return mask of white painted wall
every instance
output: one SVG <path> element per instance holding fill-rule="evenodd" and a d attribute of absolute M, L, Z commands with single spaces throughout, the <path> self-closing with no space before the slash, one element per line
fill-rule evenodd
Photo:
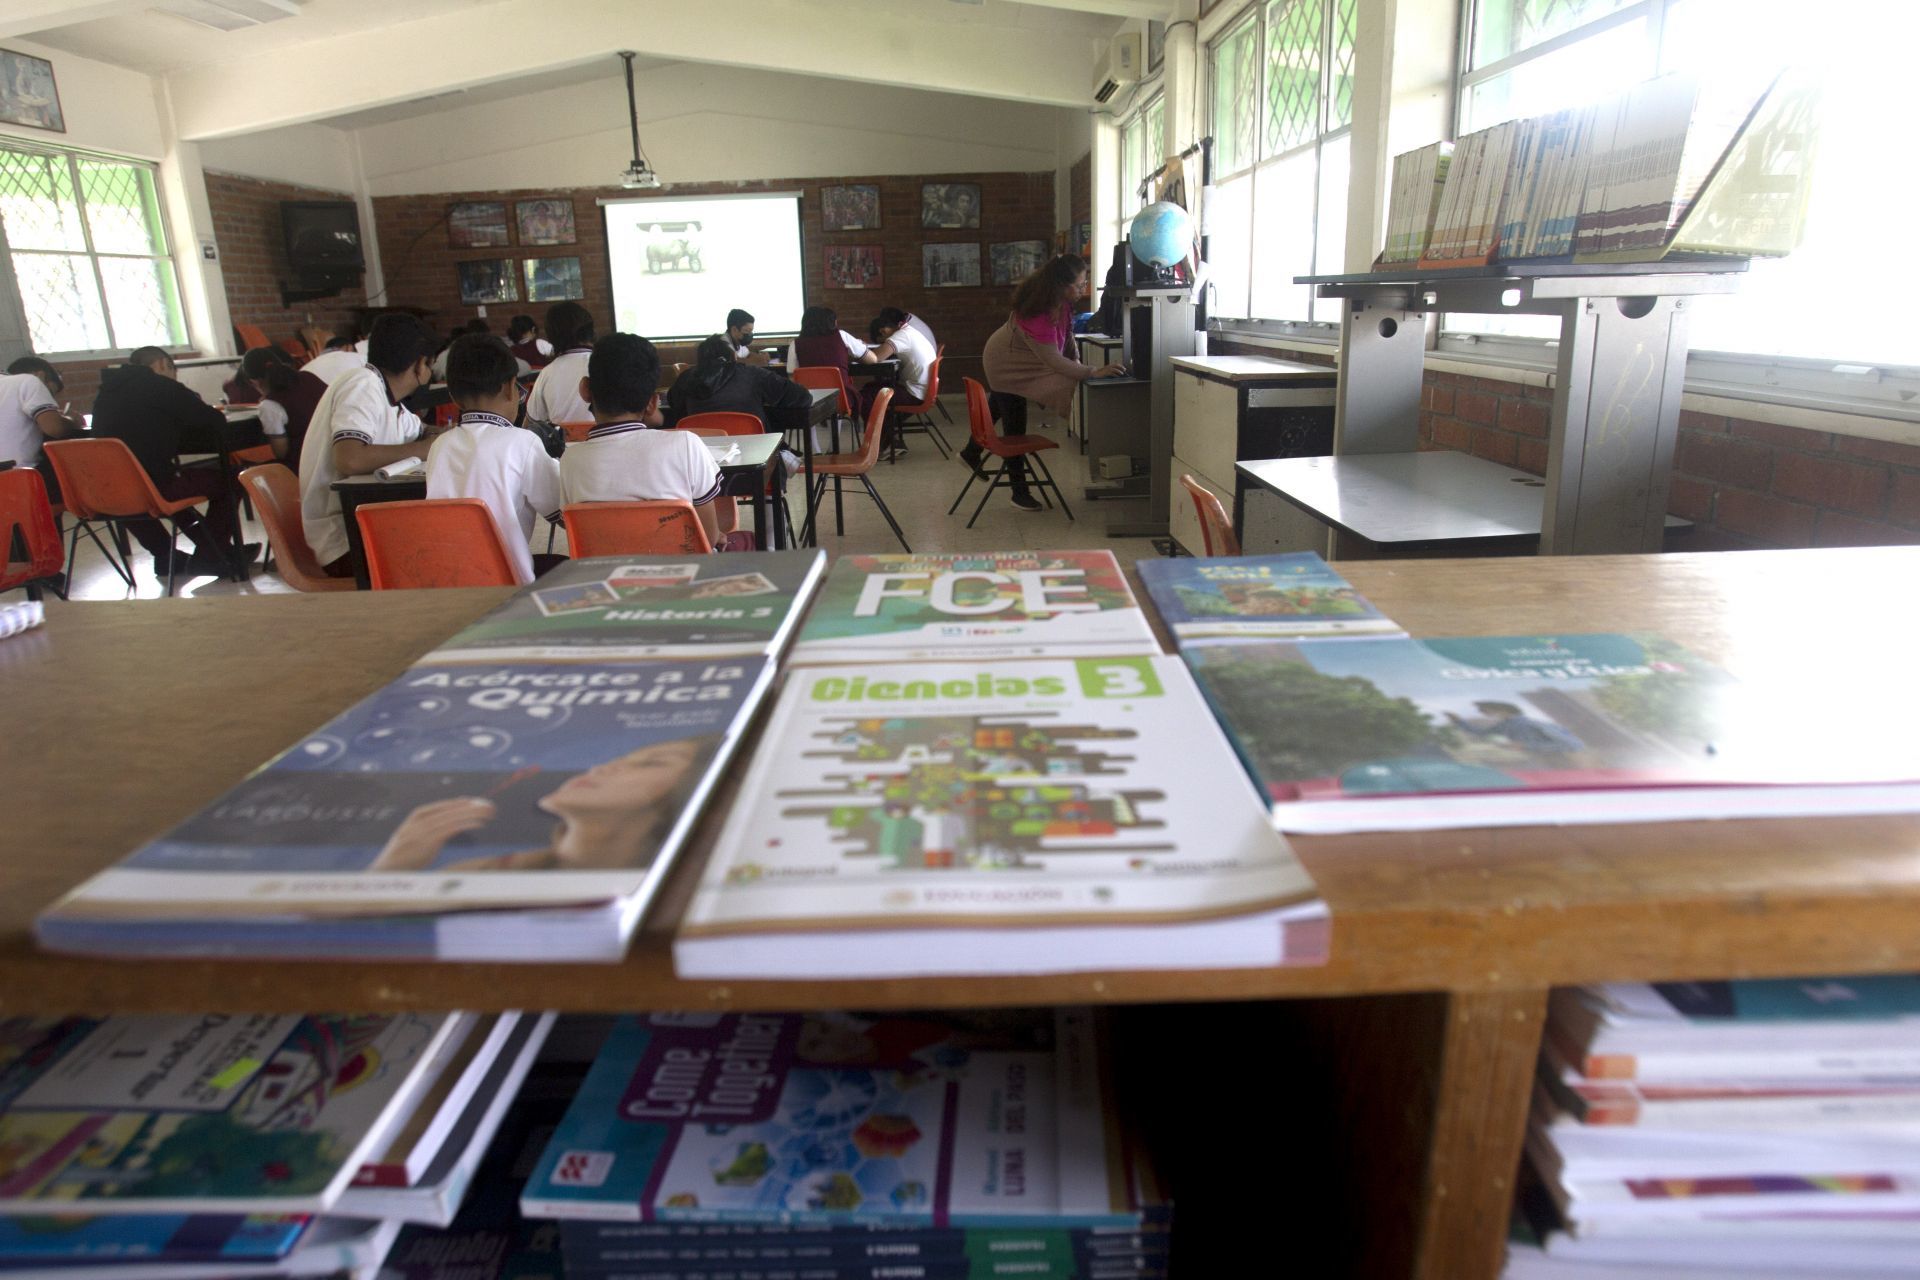
<path fill-rule="evenodd" d="M 355 190 L 354 138 L 350 132 L 319 125 L 298 125 L 212 140 L 197 144 L 204 169 L 352 194 Z"/>
<path fill-rule="evenodd" d="M 0 124 L 0 137 L 14 137 L 38 145 L 99 151 L 157 161 L 166 150 L 162 124 L 156 103 L 154 79 L 144 74 L 19 40 L 10 40 L 7 47 L 51 61 L 66 126 L 65 134 Z"/>
<path fill-rule="evenodd" d="M 650 161 L 667 182 L 701 182 L 904 173 L 1055 170 L 1057 163 L 1057 130 L 1064 108 L 703 64 L 681 63 L 641 71 L 637 82 L 642 142 Z M 599 78 L 568 87 L 473 105 L 357 130 L 368 190 L 378 196 L 512 188 L 609 185 L 626 165 L 631 150 L 624 85 L 619 78 Z"/>

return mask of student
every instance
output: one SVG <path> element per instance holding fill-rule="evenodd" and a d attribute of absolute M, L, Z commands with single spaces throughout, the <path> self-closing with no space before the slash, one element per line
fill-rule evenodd
<path fill-rule="evenodd" d="M 285 362 L 274 359 L 267 347 L 247 352 L 241 363 L 238 378 L 251 392 L 259 407 L 258 414 L 262 432 L 273 451 L 276 460 L 294 468 L 298 467 L 305 435 L 315 409 L 326 392 L 328 384 L 305 369 L 295 369 Z"/>
<path fill-rule="evenodd" d="M 939 349 L 939 344 L 928 324 L 914 313 L 907 312 L 903 322 L 905 326 L 916 330 L 925 338 L 927 342 L 937 353 Z"/>
<path fill-rule="evenodd" d="M 754 335 L 755 317 L 744 310 L 736 308 L 729 311 L 727 318 L 726 336 L 732 344 L 736 358 L 744 360 L 751 355 L 751 345 Z"/>
<path fill-rule="evenodd" d="M 594 425 L 586 441 L 568 447 L 560 462 L 561 489 L 566 503 L 649 500 L 683 500 L 692 503 L 711 544 L 719 546 L 722 538 L 713 505 L 722 488 L 722 476 L 703 438 L 691 432 L 651 430 L 646 423 L 656 408 L 660 364 L 652 343 L 636 335 L 615 332 L 598 341 L 592 351 L 580 398 L 591 403 Z"/>
<path fill-rule="evenodd" d="M 539 566 L 529 547 L 536 520 L 554 514 L 562 505 L 558 464 L 547 453 L 538 436 L 512 424 L 519 406 L 518 365 L 505 343 L 488 335 L 465 335 L 453 344 L 448 361 L 448 390 L 463 412 L 458 424 L 433 440 L 426 461 L 428 498 L 476 498 L 487 504 L 515 566 L 516 580 L 523 585 L 561 558 L 541 556 Z"/>
<path fill-rule="evenodd" d="M 692 414 L 726 411 L 750 413 L 774 430 L 805 427 L 812 396 L 806 388 L 771 370 L 738 363 L 731 340 L 715 334 L 701 342 L 694 366 L 683 372 L 668 391 L 664 422 L 671 428 Z"/>
<path fill-rule="evenodd" d="M 1004 435 L 1025 434 L 1029 400 L 1062 417 L 1069 412 L 1072 396 L 1079 383 L 1090 378 L 1125 375 L 1125 365 L 1111 364 L 1097 368 L 1080 363 L 1073 355 L 1072 316 L 1074 303 L 1086 294 L 1087 268 L 1082 258 L 1061 254 L 1026 278 L 1015 292 L 1012 310 L 1004 324 L 989 337 L 983 352 L 983 368 L 990 391 L 989 403 Z M 1014 506 L 1025 511 L 1040 511 L 1043 505 L 1029 494 L 1024 458 L 1007 460 Z M 963 460 L 981 474 L 982 453 L 970 440 L 962 451 Z"/>
<path fill-rule="evenodd" d="M 94 404 L 92 428 L 96 436 L 123 440 L 164 498 L 206 500 L 206 516 L 190 508 L 182 511 L 176 521 L 195 543 L 196 552 L 180 565 L 170 530 L 155 518 L 128 519 L 124 526 L 154 558 L 156 576 L 165 577 L 174 564 L 191 574 L 224 576 L 234 570 L 229 558 L 238 534 L 237 502 L 222 472 L 215 468 L 179 468 L 176 457 L 187 445 L 185 433 L 197 429 L 218 442 L 226 425 L 224 415 L 178 381 L 173 358 L 161 348 L 149 346 L 131 351 L 126 363 L 104 370 Z M 259 551 L 258 543 L 245 547 L 248 561 Z"/>
<path fill-rule="evenodd" d="M 786 359 L 789 372 L 800 367 L 819 366 L 849 369 L 852 362 L 875 363 L 876 359 L 867 344 L 838 326 L 836 311 L 826 306 L 809 306 L 803 313 L 798 337 L 789 346 Z"/>
<path fill-rule="evenodd" d="M 593 416 L 579 389 L 587 374 L 589 358 L 595 344 L 594 320 L 587 308 L 576 302 L 560 302 L 548 310 L 546 317 L 546 329 L 558 354 L 541 371 L 527 399 L 526 421 L 547 425 L 589 421 Z"/>
<path fill-rule="evenodd" d="M 433 368 L 435 383 L 446 382 L 447 360 L 453 344 L 463 336 L 472 335 L 488 335 L 491 331 L 485 319 L 476 317 L 453 329 L 445 347 L 440 350 L 435 359 Z"/>
<path fill-rule="evenodd" d="M 896 307 L 882 308 L 870 324 L 871 352 L 877 360 L 899 359 L 898 383 L 904 399 L 923 401 L 928 388 L 932 363 L 939 353 L 926 330 L 908 325 L 908 313 Z"/>
<path fill-rule="evenodd" d="M 300 456 L 303 528 L 316 559 L 330 576 L 350 576 L 349 547 L 339 499 L 330 486 L 341 477 L 366 475 L 402 458 L 425 458 L 431 441 L 422 439 L 422 421 L 400 402 L 431 381 L 431 360 L 438 338 L 418 317 L 398 312 L 381 315 L 371 326 L 368 363 L 336 380 L 315 408 Z"/>
<path fill-rule="evenodd" d="M 301 370 L 316 377 L 323 383 L 329 385 L 343 374 L 365 366 L 366 360 L 364 354 L 357 350 L 354 339 L 349 335 L 339 335 L 329 340 L 326 350 L 303 365 Z"/>
<path fill-rule="evenodd" d="M 509 349 L 517 359 L 525 362 L 530 369 L 540 369 L 550 362 L 555 353 L 553 345 L 539 335 L 539 327 L 532 316 L 522 314 L 512 317 L 507 331 Z"/>
<path fill-rule="evenodd" d="M 0 377 L 0 460 L 24 467 L 36 467 L 41 471 L 51 502 L 59 503 L 59 490 L 50 465 L 45 461 L 42 447 L 44 438 L 63 439 L 86 429 L 82 417 L 61 411 L 54 400 L 64 389 L 63 380 L 51 364 L 36 356 L 21 356 L 8 365 L 5 377 Z"/>

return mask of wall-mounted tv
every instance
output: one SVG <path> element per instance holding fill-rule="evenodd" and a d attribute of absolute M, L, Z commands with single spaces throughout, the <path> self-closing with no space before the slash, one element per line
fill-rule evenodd
<path fill-rule="evenodd" d="M 280 204 L 287 263 L 302 286 L 339 287 L 355 282 L 365 271 L 357 209 L 352 201 L 287 201 Z"/>

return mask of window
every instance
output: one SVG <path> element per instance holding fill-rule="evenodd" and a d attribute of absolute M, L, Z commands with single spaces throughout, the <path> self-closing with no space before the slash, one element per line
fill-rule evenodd
<path fill-rule="evenodd" d="M 1124 239 L 1132 218 L 1148 201 L 1139 191 L 1141 181 L 1165 162 L 1167 150 L 1164 95 L 1159 95 L 1146 104 L 1122 127 L 1120 141 L 1120 169 L 1121 186 L 1116 240 Z"/>
<path fill-rule="evenodd" d="M 1210 130 L 1215 140 L 1210 253 L 1215 282 L 1213 311 L 1223 317 L 1323 323 L 1339 321 L 1338 304 L 1314 299 L 1311 287 L 1293 284 L 1294 276 L 1343 270 L 1356 0 L 1264 0 L 1210 46 Z"/>
<path fill-rule="evenodd" d="M 143 345 L 183 346 L 185 334 L 177 277 L 158 200 L 152 165 L 79 153 L 0 149 L 0 219 L 4 222 L 13 269 L 34 350 L 42 354 L 124 350 Z"/>

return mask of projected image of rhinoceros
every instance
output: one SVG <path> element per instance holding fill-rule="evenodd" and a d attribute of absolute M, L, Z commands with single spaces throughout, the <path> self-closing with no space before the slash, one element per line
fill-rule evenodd
<path fill-rule="evenodd" d="M 701 258 L 702 242 L 700 222 L 655 224 L 649 226 L 646 246 L 647 268 L 650 274 L 681 271 L 698 273 L 704 270 Z"/>

